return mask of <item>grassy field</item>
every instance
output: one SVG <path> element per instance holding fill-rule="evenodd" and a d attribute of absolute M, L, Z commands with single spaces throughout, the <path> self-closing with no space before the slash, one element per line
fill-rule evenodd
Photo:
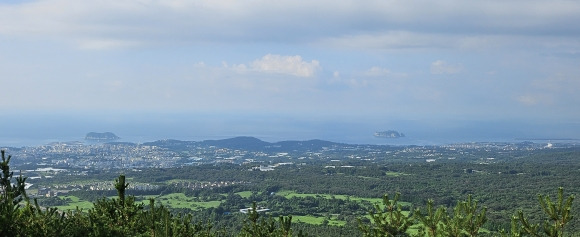
<path fill-rule="evenodd" d="M 192 197 L 188 197 L 183 193 L 172 193 L 167 195 L 157 196 L 144 196 L 145 200 L 141 201 L 148 206 L 149 203 L 148 198 L 154 198 L 156 205 L 161 204 L 170 208 L 182 208 L 194 210 L 202 209 L 203 208 L 218 207 L 221 201 L 211 201 L 205 202 L 197 201 Z"/>
<path fill-rule="evenodd" d="M 136 203 L 142 203 L 145 205 L 149 205 L 149 199 L 151 198 L 155 199 L 155 204 L 158 205 L 162 204 L 163 205 L 170 208 L 182 208 L 194 210 L 219 206 L 221 202 L 219 201 L 212 201 L 204 202 L 196 201 L 194 197 L 188 197 L 182 193 L 173 193 L 161 196 L 155 195 L 151 195 L 137 196 L 136 198 L 141 199 Z M 368 201 L 374 203 L 381 203 L 383 199 L 377 198 L 364 198 L 341 195 L 315 194 L 300 194 L 293 191 L 281 191 L 276 194 L 287 198 L 298 197 L 318 197 L 342 199 L 346 200 L 347 198 L 353 201 Z M 309 224 L 320 225 L 324 224 L 327 220 L 326 224 L 334 226 L 342 226 L 346 225 L 346 221 L 339 220 L 333 215 L 329 218 L 322 216 L 311 216 L 313 215 L 297 216 L 292 215 L 292 223 L 298 223 L 300 222 Z M 55 206 L 60 210 L 66 211 L 76 209 L 77 207 L 85 211 L 93 207 L 93 203 L 88 201 L 81 200 L 75 196 L 62 196 L 61 199 L 70 199 L 69 204 L 64 206 Z M 408 229 L 407 233 L 412 234 L 417 233 L 419 228 L 421 228 L 421 224 L 415 224 Z M 252 193 L 249 191 L 243 191 L 245 192 L 235 193 L 243 197 L 249 197 Z M 403 211 L 403 215 L 408 215 L 409 211 Z M 487 230 L 483 229 L 479 232 L 487 232 Z M 115 196 L 108 198 L 117 198 Z M 372 218 L 368 217 L 372 221 Z"/>
<path fill-rule="evenodd" d="M 56 206 L 57 209 L 64 211 L 69 210 L 73 210 L 77 208 L 77 207 L 86 211 L 87 210 L 93 207 L 93 203 L 88 201 L 80 200 L 78 197 L 74 196 L 62 196 L 58 198 L 65 199 L 69 199 L 71 200 L 68 205 L 62 206 Z"/>
<path fill-rule="evenodd" d="M 405 175 L 409 175 L 411 174 L 407 174 L 399 172 L 388 171 L 385 173 L 387 176 L 396 177 Z"/>
<path fill-rule="evenodd" d="M 250 191 L 242 191 L 244 192 L 240 192 L 234 193 L 239 195 L 243 198 L 247 198 L 251 196 L 252 194 L 252 192 Z"/>
<path fill-rule="evenodd" d="M 284 196 L 285 198 L 300 197 L 321 197 L 329 199 L 333 198 L 345 200 L 350 199 L 351 201 L 355 201 L 359 202 L 363 201 L 367 201 L 374 204 L 381 204 L 382 202 L 382 198 L 367 198 L 357 197 L 345 195 L 341 195 L 319 194 L 311 194 L 309 193 L 303 194 L 292 191 L 284 190 L 286 191 L 280 191 L 275 194 L 277 195 Z M 408 202 L 404 202 L 400 201 L 397 203 L 403 206 L 408 206 L 412 205 Z"/>
<path fill-rule="evenodd" d="M 149 199 L 155 199 L 155 205 L 163 205 L 170 208 L 184 208 L 193 210 L 197 210 L 203 208 L 218 207 L 221 201 L 210 201 L 206 202 L 200 201 L 196 201 L 194 197 L 188 197 L 183 193 L 173 193 L 165 195 L 141 195 L 136 197 L 139 201 L 136 202 L 141 203 L 145 205 L 149 205 Z M 117 198 L 115 196 L 108 198 Z"/>
<path fill-rule="evenodd" d="M 195 198 L 185 196 L 185 194 L 181 193 L 174 193 L 160 196 L 156 195 L 152 195 L 136 196 L 142 200 L 135 203 L 142 203 L 145 205 L 149 205 L 149 199 L 151 198 L 155 199 L 155 204 L 158 205 L 162 204 L 163 205 L 170 208 L 184 208 L 194 210 L 213 207 L 218 207 L 222 201 L 207 201 L 209 202 L 196 201 Z M 75 196 L 62 196 L 61 199 L 68 199 L 72 200 L 67 205 L 59 206 L 55 206 L 60 210 L 66 211 L 67 210 L 73 210 L 77 208 L 77 206 L 85 211 L 93 207 L 93 203 L 88 201 L 81 200 Z M 117 196 L 111 196 L 110 198 L 117 198 Z"/>
<path fill-rule="evenodd" d="M 309 216 L 292 216 L 292 221 L 293 223 L 300 222 L 318 225 L 323 224 L 324 220 L 328 218 L 323 217 L 319 217 L 313 216 L 307 215 Z M 346 221 L 336 220 L 332 218 L 328 221 L 328 225 L 340 226 L 344 226 L 346 223 Z"/>

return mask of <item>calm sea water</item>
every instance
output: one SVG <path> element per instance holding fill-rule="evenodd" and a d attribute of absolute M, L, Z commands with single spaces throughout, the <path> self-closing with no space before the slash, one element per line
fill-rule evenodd
<path fill-rule="evenodd" d="M 115 141 L 124 142 L 141 143 L 155 141 L 165 139 L 172 139 L 188 141 L 193 141 L 214 140 L 230 138 L 238 136 L 252 136 L 268 142 L 274 142 L 288 140 L 301 140 L 320 139 L 335 142 L 351 144 L 399 145 L 437 145 L 470 142 L 485 142 L 489 141 L 498 142 L 519 142 L 513 137 L 494 137 L 442 136 L 429 136 L 432 134 L 420 134 L 414 133 L 401 138 L 378 138 L 373 136 L 374 131 L 370 131 L 362 133 L 359 132 L 341 133 L 339 129 L 331 132 L 327 131 L 312 131 L 305 133 L 272 133 L 262 132 L 258 133 L 248 132 L 244 133 L 240 132 L 212 134 L 209 132 L 206 134 L 155 134 L 143 135 L 125 132 L 115 133 L 122 138 Z M 17 136 L 7 137 L 0 137 L 0 147 L 13 147 L 36 146 L 57 142 L 65 142 L 78 141 L 88 144 L 92 143 L 84 140 L 84 134 L 80 134 L 76 136 L 72 136 L 22 137 Z"/>
<path fill-rule="evenodd" d="M 580 138 L 580 123 L 568 122 L 555 123 L 550 121 L 536 122 L 508 121 L 477 121 L 387 120 L 286 118 L 281 116 L 233 116 L 229 115 L 213 116 L 169 115 L 96 116 L 63 116 L 49 115 L 0 118 L 0 147 L 38 146 L 54 142 L 83 141 L 87 132 L 112 132 L 122 138 L 120 141 L 140 143 L 166 139 L 196 141 L 222 139 L 240 136 L 252 136 L 268 142 L 274 142 L 286 140 L 303 140 L 318 139 L 353 144 L 423 145 L 436 145 L 469 142 L 522 142 L 515 138 L 547 139 Z M 403 138 L 393 139 L 377 138 L 373 136 L 375 131 L 396 130 L 407 135 Z"/>

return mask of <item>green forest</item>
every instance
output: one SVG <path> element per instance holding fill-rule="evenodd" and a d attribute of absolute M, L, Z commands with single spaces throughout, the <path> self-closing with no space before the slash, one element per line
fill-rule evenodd
<path fill-rule="evenodd" d="M 85 176 L 56 176 L 35 184 L 51 183 L 66 184 L 89 182 L 108 182 L 112 188 L 104 190 L 73 190 L 61 196 L 30 198 L 25 187 L 27 177 L 15 175 L 10 166 L 11 156 L 2 151 L 1 178 L 2 198 L 0 202 L 1 236 L 576 236 L 580 231 L 580 225 L 575 217 L 580 211 L 573 201 L 579 190 L 580 149 L 567 149 L 495 154 L 501 161 L 488 162 L 484 159 L 451 159 L 435 162 L 421 162 L 415 159 L 384 159 L 371 162 L 353 159 L 328 162 L 292 163 L 264 173 L 244 164 L 218 164 L 116 171 L 95 171 Z M 155 184 L 154 190 L 131 189 L 138 184 Z M 195 185 L 208 188 L 190 188 Z"/>

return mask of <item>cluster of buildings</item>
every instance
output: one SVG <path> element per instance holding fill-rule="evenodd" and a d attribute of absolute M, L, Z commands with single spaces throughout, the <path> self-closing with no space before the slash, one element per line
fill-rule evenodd
<path fill-rule="evenodd" d="M 250 151 L 211 146 L 194 146 L 187 149 L 174 149 L 151 145 L 145 145 L 129 143 L 115 143 L 85 144 L 78 142 L 61 142 L 41 146 L 17 148 L 5 148 L 13 157 L 10 164 L 20 170 L 26 170 L 40 176 L 49 176 L 60 170 L 72 170 L 78 174 L 91 170 L 102 170 L 125 169 L 139 170 L 146 168 L 167 168 L 194 165 L 226 163 L 243 164 L 255 164 L 254 169 L 264 171 L 272 170 L 280 165 L 297 163 L 301 164 L 318 161 L 347 160 L 374 161 L 378 159 L 416 159 L 428 162 L 434 162 L 440 159 L 452 159 L 475 158 L 485 153 L 506 154 L 517 150 L 554 149 L 560 145 L 527 142 L 515 143 L 466 143 L 437 146 L 388 146 L 366 145 L 347 145 L 328 147 L 318 150 L 279 152 Z M 44 171 L 38 169 L 57 169 Z"/>

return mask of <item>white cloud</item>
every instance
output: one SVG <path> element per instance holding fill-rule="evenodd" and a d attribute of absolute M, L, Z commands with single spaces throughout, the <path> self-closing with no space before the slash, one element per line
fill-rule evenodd
<path fill-rule="evenodd" d="M 65 0 L 44 0 L 13 4 L 0 4 L 0 35 L 13 35 L 34 39 L 52 38 L 77 43 L 96 41 L 113 42 L 127 41 L 131 42 L 172 44 L 176 42 L 230 42 L 234 41 L 299 43 L 310 42 L 333 42 L 348 45 L 351 38 L 357 47 L 371 48 L 376 46 L 405 47 L 434 47 L 464 42 L 463 47 L 475 44 L 488 44 L 491 36 L 517 36 L 533 37 L 545 35 L 574 39 L 580 34 L 580 25 L 569 22 L 580 22 L 580 2 L 563 0 L 547 1 L 540 0 L 520 1 L 493 0 L 489 1 L 461 1 L 457 0 L 429 1 L 365 1 L 347 0 L 293 1 L 289 0 L 273 1 L 262 0 L 244 1 L 190 1 L 174 0 L 170 1 L 150 0 L 130 1 L 98 0 L 69 1 Z M 368 45 L 357 43 L 367 41 Z"/>
<path fill-rule="evenodd" d="M 392 72 L 388 69 L 377 67 L 375 66 L 365 72 L 365 75 L 370 76 L 384 76 L 392 74 Z"/>
<path fill-rule="evenodd" d="M 364 72 L 365 77 L 366 76 L 373 77 L 397 77 L 399 78 L 408 76 L 407 73 L 398 72 L 394 72 L 389 69 L 380 67 L 374 66 Z"/>
<path fill-rule="evenodd" d="M 316 71 L 321 68 L 319 63 L 316 59 L 309 62 L 304 61 L 300 55 L 292 56 L 284 56 L 278 55 L 268 54 L 259 59 L 253 61 L 250 65 L 251 70 L 258 71 L 258 72 L 275 73 L 288 74 L 301 77 L 311 77 L 315 75 Z"/>
<path fill-rule="evenodd" d="M 453 65 L 441 60 L 437 60 L 431 64 L 430 72 L 433 74 L 455 74 L 461 72 L 462 68 L 462 66 L 458 65 Z"/>
<path fill-rule="evenodd" d="M 333 77 L 336 78 L 340 78 L 340 72 L 338 71 L 334 71 L 333 73 Z"/>

